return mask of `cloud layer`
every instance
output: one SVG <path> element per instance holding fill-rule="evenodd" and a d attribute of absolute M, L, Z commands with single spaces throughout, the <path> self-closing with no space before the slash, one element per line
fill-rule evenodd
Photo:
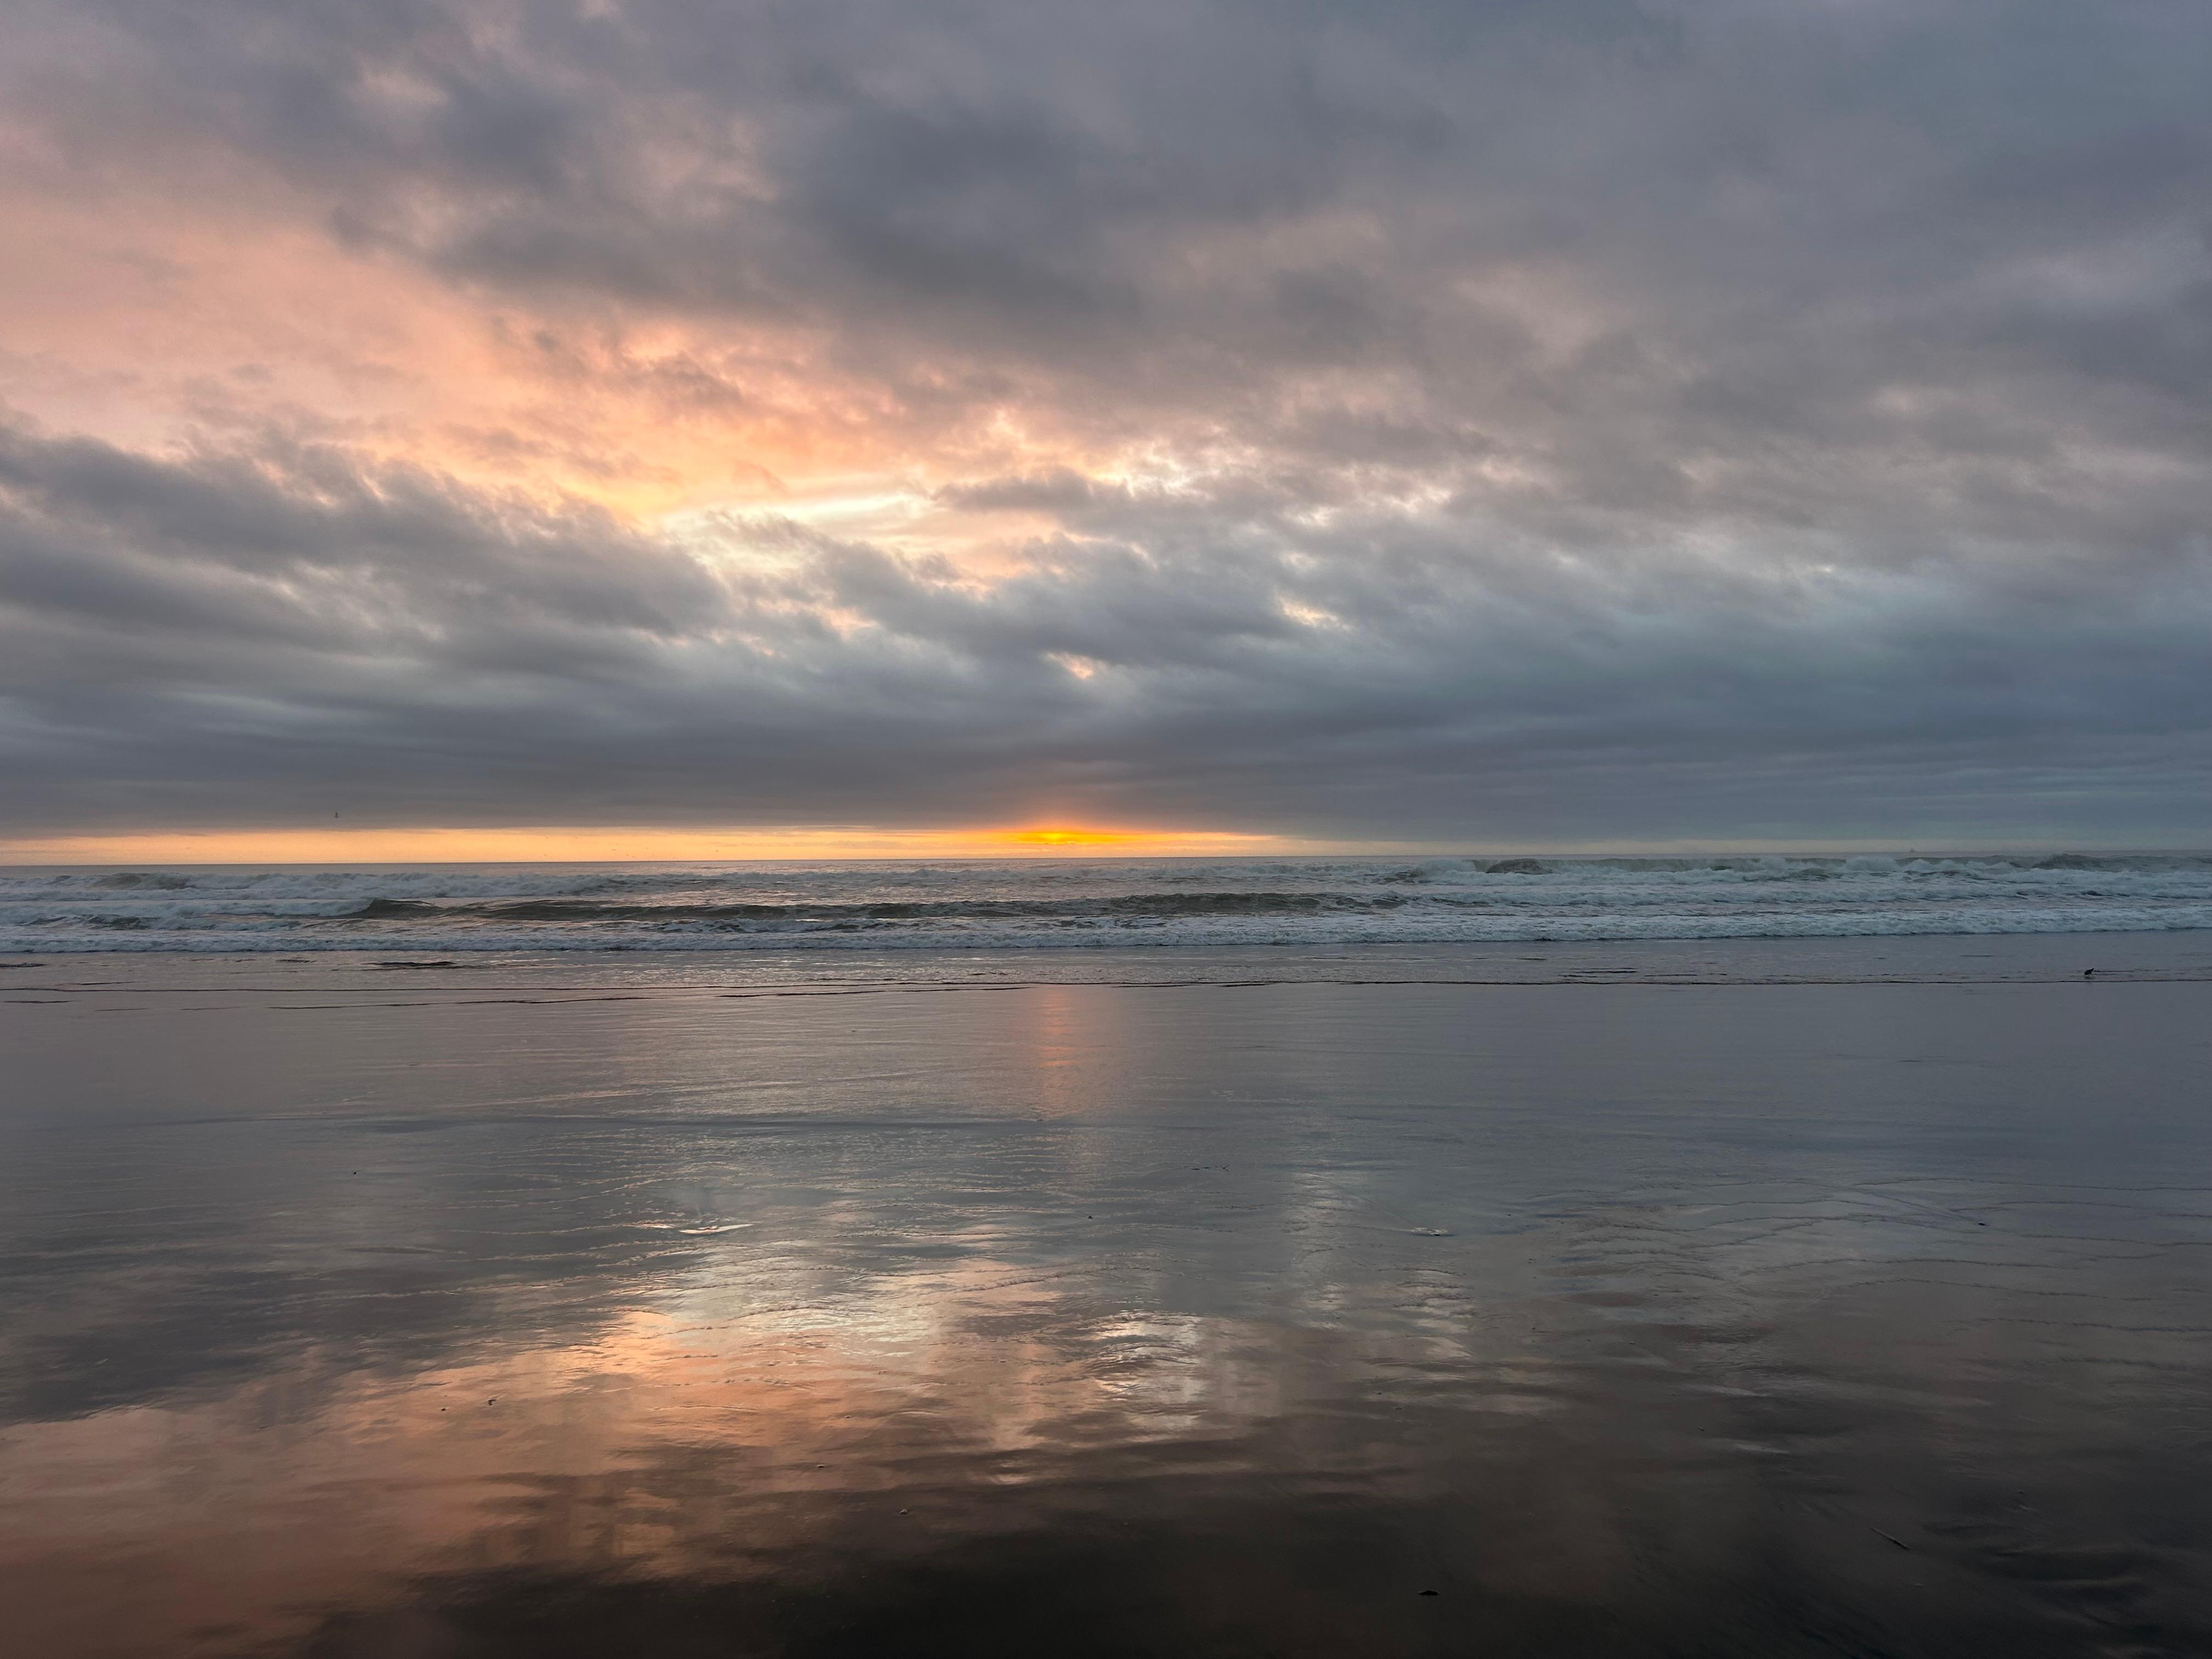
<path fill-rule="evenodd" d="M 2212 802 L 2212 22 L 2185 4 L 1681 3 L 712 5 L 139 4 L 11 5 L 3 212 L 18 230 L 0 319 L 0 836 L 349 823 L 937 825 L 1061 818 L 1385 840 L 2191 838 Z"/>

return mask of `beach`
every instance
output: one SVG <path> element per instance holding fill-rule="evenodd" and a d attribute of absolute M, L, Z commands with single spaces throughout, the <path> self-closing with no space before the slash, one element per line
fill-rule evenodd
<path fill-rule="evenodd" d="M 2212 933 L 2169 933 L 936 954 L 474 953 L 438 968 L 374 952 L 18 954 L 0 974 L 0 1583 L 18 1651 L 45 1656 L 1037 1653 L 2055 1655 L 2198 1651 L 2212 1641 L 2212 1504 L 2201 1479 L 2212 1339 L 2212 1124 L 2205 1110 Z"/>
<path fill-rule="evenodd" d="M 2212 1659 L 2212 4 L 1146 0 L 0 2 L 0 1659 Z"/>

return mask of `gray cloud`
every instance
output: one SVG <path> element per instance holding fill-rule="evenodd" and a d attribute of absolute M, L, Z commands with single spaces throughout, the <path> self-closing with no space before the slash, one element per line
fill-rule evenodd
<path fill-rule="evenodd" d="M 6 447 L 0 624 L 12 827 L 29 830 L 166 821 L 635 822 L 958 821 L 1044 810 L 1265 823 L 1313 833 L 1414 836 L 1714 833 L 1747 821 L 1772 834 L 1949 826 L 1986 834 L 2021 820 L 2078 832 L 2111 818 L 2182 826 L 2209 775 L 2203 642 L 2212 613 L 2212 560 L 2202 555 L 2119 585 L 2079 567 L 2045 572 L 1707 567 L 1683 550 L 1570 561 L 1473 525 L 1418 538 L 1389 513 L 1316 531 L 1193 503 L 1127 498 L 1090 509 L 1084 536 L 1038 542 L 1020 573 L 985 588 L 919 562 L 770 521 L 750 528 L 773 561 L 718 565 L 627 532 L 593 510 L 523 510 L 407 475 L 344 474 L 326 453 L 160 462 L 15 433 Z"/>
<path fill-rule="evenodd" d="M 574 342 L 631 325 L 815 330 L 828 371 L 868 387 L 884 440 L 958 472 L 950 438 L 1010 415 L 1094 453 L 1143 447 L 1155 473 L 969 472 L 934 498 L 1017 538 L 1003 580 L 769 519 L 732 523 L 719 549 L 301 440 L 263 436 L 158 454 L 15 425 L 0 441 L 0 726 L 16 832 L 190 822 L 957 822 L 1047 811 L 1346 836 L 1498 840 L 1792 836 L 2191 837 L 2212 801 L 2212 21 L 2186 4 L 1589 3 L 723 5 L 645 0 L 605 6 L 23 4 L 9 103 L 64 165 L 90 177 L 260 178 L 283 211 L 501 311 L 590 398 L 639 384 Z M 667 408 L 751 407 L 772 391 L 704 349 L 652 372 Z"/>

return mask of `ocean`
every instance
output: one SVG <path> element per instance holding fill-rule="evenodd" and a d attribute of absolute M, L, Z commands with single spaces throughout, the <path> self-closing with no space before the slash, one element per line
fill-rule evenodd
<path fill-rule="evenodd" d="M 2134 932 L 2212 928 L 2212 854 L 2027 855 L 1171 860 L 623 865 L 0 869 L 0 951 L 313 952 L 1001 951 L 1340 946 Z"/>

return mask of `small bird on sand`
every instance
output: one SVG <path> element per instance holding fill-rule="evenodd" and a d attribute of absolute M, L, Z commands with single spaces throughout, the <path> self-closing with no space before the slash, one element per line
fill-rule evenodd
<path fill-rule="evenodd" d="M 2094 968 L 2084 969 L 2082 976 L 2085 980 L 2093 979 L 2097 972 Z"/>

